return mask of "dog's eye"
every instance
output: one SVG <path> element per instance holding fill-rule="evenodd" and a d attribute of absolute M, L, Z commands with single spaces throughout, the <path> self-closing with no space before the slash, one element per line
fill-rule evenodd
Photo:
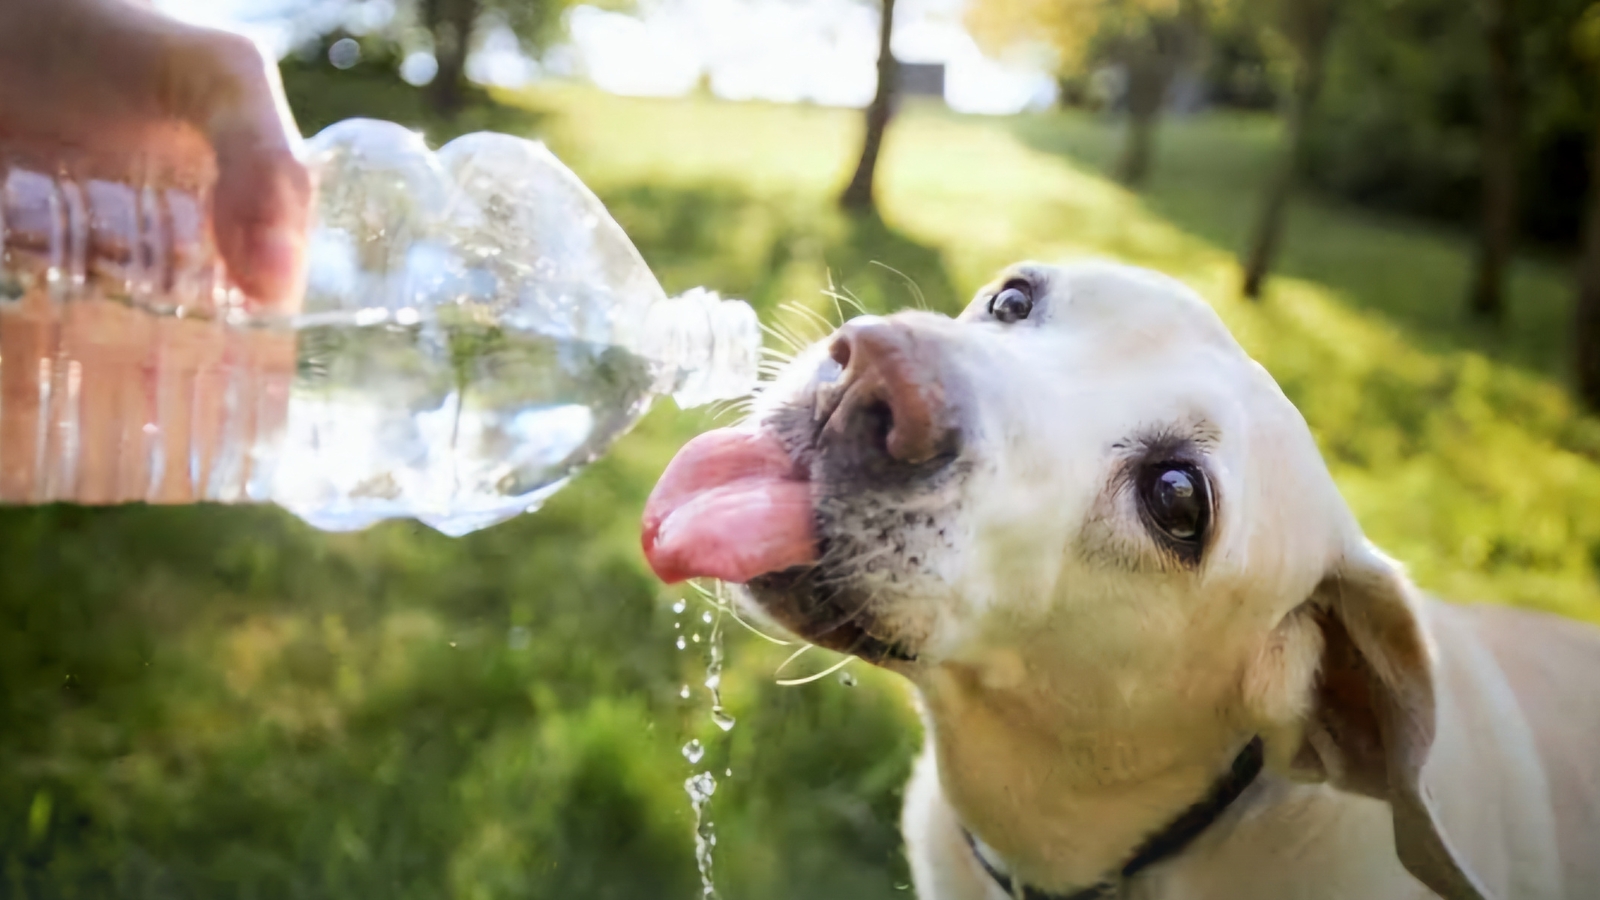
<path fill-rule="evenodd" d="M 990 313 L 1000 322 L 1010 324 L 1027 318 L 1032 311 L 1033 299 L 1028 285 L 1022 281 L 1008 285 L 991 299 L 989 306 Z"/>
<path fill-rule="evenodd" d="M 1138 486 L 1141 505 L 1150 522 L 1166 536 L 1183 544 L 1198 544 L 1203 537 L 1209 522 L 1211 508 L 1207 483 L 1202 473 L 1189 464 L 1168 462 L 1147 466 L 1141 474 Z"/>

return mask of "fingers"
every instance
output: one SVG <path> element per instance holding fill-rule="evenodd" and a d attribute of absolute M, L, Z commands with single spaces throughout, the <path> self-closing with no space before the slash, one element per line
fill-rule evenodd
<path fill-rule="evenodd" d="M 141 177 L 135 169 L 118 173 L 115 160 L 143 159 L 149 171 L 205 173 L 216 163 L 213 223 L 217 246 L 232 278 L 251 299 L 264 307 L 293 308 L 302 271 L 311 192 L 309 176 L 295 157 L 299 138 L 273 67 L 248 38 L 188 25 L 124 0 L 0 0 L 0 136 L 10 145 L 71 149 L 103 178 Z"/>
<path fill-rule="evenodd" d="M 310 175 L 289 150 L 262 139 L 260 132 L 243 129 L 223 131 L 213 138 L 218 160 L 218 180 L 214 191 L 213 228 L 217 244 L 233 280 L 248 297 L 265 307 L 291 312 L 297 309 L 305 264 L 305 247 L 311 195 Z"/>
<path fill-rule="evenodd" d="M 285 102 L 275 67 L 268 65 L 252 42 L 232 35 L 216 34 L 211 48 L 213 63 L 229 88 L 190 95 L 204 99 L 187 113 L 194 125 L 208 135 L 215 153 L 218 173 L 214 190 L 213 229 L 217 244 L 231 277 L 244 293 L 263 307 L 292 311 L 297 308 L 305 263 L 305 241 L 309 222 L 312 187 L 308 172 L 296 157 L 300 137 Z"/>

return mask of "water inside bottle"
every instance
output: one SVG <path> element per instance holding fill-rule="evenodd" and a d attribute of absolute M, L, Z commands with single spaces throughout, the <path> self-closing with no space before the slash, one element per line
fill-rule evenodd
<path fill-rule="evenodd" d="M 738 395 L 755 382 L 761 332 L 749 307 L 700 290 L 669 300 L 634 247 L 590 190 L 542 145 L 505 135 L 470 134 L 433 153 L 419 135 L 393 123 L 353 120 L 332 126 L 307 145 L 319 188 L 303 303 L 263 309 L 236 291 L 211 241 L 205 180 L 114 182 L 13 165 L 0 153 L 0 502 L 276 502 L 323 530 L 357 530 L 389 518 L 414 518 L 454 537 L 534 509 L 631 426 L 657 395 L 669 394 L 683 407 Z"/>
<path fill-rule="evenodd" d="M 415 310 L 370 310 L 298 327 L 299 350 L 282 458 L 277 461 L 271 498 L 324 530 L 355 530 L 387 518 L 411 516 L 449 535 L 465 534 L 536 507 L 629 427 L 649 404 L 657 375 L 653 364 L 621 347 L 560 338 L 474 320 L 467 309 L 437 310 L 423 320 Z"/>

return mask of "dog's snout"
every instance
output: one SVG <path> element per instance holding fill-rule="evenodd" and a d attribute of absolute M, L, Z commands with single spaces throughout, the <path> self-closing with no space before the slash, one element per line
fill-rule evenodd
<path fill-rule="evenodd" d="M 886 319 L 847 324 L 835 337 L 829 349 L 831 359 L 841 370 L 836 380 L 819 391 L 819 412 L 829 418 L 823 434 L 824 441 L 864 438 L 894 461 L 913 465 L 925 463 L 948 451 L 954 434 L 937 369 L 936 349 L 928 341 L 919 341 L 912 326 Z"/>

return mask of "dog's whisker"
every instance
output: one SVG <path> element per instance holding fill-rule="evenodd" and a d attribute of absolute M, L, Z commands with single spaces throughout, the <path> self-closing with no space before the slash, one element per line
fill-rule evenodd
<path fill-rule="evenodd" d="M 812 631 L 810 635 L 813 639 L 823 637 L 841 629 L 855 624 L 872 603 L 874 596 L 868 596 L 860 601 L 856 607 L 830 623 L 826 623 Z M 837 591 L 824 602 L 831 605 L 838 597 Z"/>
<path fill-rule="evenodd" d="M 870 313 L 863 301 L 853 292 L 848 289 L 841 286 L 839 293 L 839 298 L 853 307 L 858 310 L 860 314 L 865 315 Z"/>
<path fill-rule="evenodd" d="M 806 652 L 814 648 L 814 644 L 806 643 L 800 646 L 775 669 L 773 673 L 774 678 L 781 674 L 785 669 Z"/>
<path fill-rule="evenodd" d="M 827 285 L 821 293 L 832 301 L 835 313 L 841 326 L 846 319 L 843 310 L 833 278 L 831 268 L 827 273 Z"/>
<path fill-rule="evenodd" d="M 712 419 L 719 422 L 746 417 L 753 410 L 755 397 L 746 397 L 720 401 L 710 409 Z"/>
<path fill-rule="evenodd" d="M 740 615 L 737 604 L 730 601 L 724 594 L 725 583 L 719 581 L 715 582 L 715 592 L 703 586 L 698 578 L 689 582 L 690 586 L 710 605 L 719 612 L 727 614 L 737 623 L 751 633 L 762 639 L 778 646 L 792 646 L 795 642 L 781 639 L 770 635 L 755 627 Z"/>
<path fill-rule="evenodd" d="M 713 420 L 720 420 L 730 412 L 737 408 L 737 398 L 714 401 L 708 408 L 708 412 Z"/>
<path fill-rule="evenodd" d="M 803 305 L 796 303 L 786 303 L 782 307 L 819 324 L 824 331 L 817 339 L 834 330 L 837 326 L 815 311 Z"/>
<path fill-rule="evenodd" d="M 792 344 L 800 351 L 814 343 L 821 336 L 815 337 L 811 337 L 801 334 L 792 327 L 786 323 L 780 322 L 775 322 L 772 327 L 780 330 L 787 334 Z"/>
<path fill-rule="evenodd" d="M 858 576 L 862 565 L 883 557 L 889 556 L 896 552 L 891 546 L 880 546 L 868 552 L 844 558 L 832 556 L 832 549 L 819 564 L 836 573 L 828 579 L 818 580 L 819 585 L 826 585 L 831 581 L 848 581 Z"/>
<path fill-rule="evenodd" d="M 846 655 L 835 664 L 817 673 L 797 679 L 781 679 L 776 681 L 776 685 L 788 687 L 804 685 L 815 682 L 835 673 L 844 668 L 854 661 L 855 657 Z"/>
<path fill-rule="evenodd" d="M 913 295 L 917 308 L 925 311 L 930 308 L 920 287 L 912 278 L 905 273 L 881 261 L 873 260 L 870 264 L 878 266 L 898 276 L 903 279 Z"/>
<path fill-rule="evenodd" d="M 847 305 L 859 315 L 866 315 L 867 311 L 863 303 L 858 299 L 845 292 L 841 290 L 825 290 L 823 294 L 834 301 L 836 310 L 840 317 L 841 323 L 847 318 L 843 306 Z"/>
<path fill-rule="evenodd" d="M 783 332 L 776 326 L 761 322 L 761 329 L 770 336 L 786 345 L 791 353 L 790 359 L 802 352 L 804 345 L 792 336 Z"/>
<path fill-rule="evenodd" d="M 755 627 L 738 614 L 735 606 L 731 604 L 724 608 L 734 620 L 752 634 L 764 640 L 777 646 L 793 646 L 795 642 L 780 639 L 766 633 Z"/>

